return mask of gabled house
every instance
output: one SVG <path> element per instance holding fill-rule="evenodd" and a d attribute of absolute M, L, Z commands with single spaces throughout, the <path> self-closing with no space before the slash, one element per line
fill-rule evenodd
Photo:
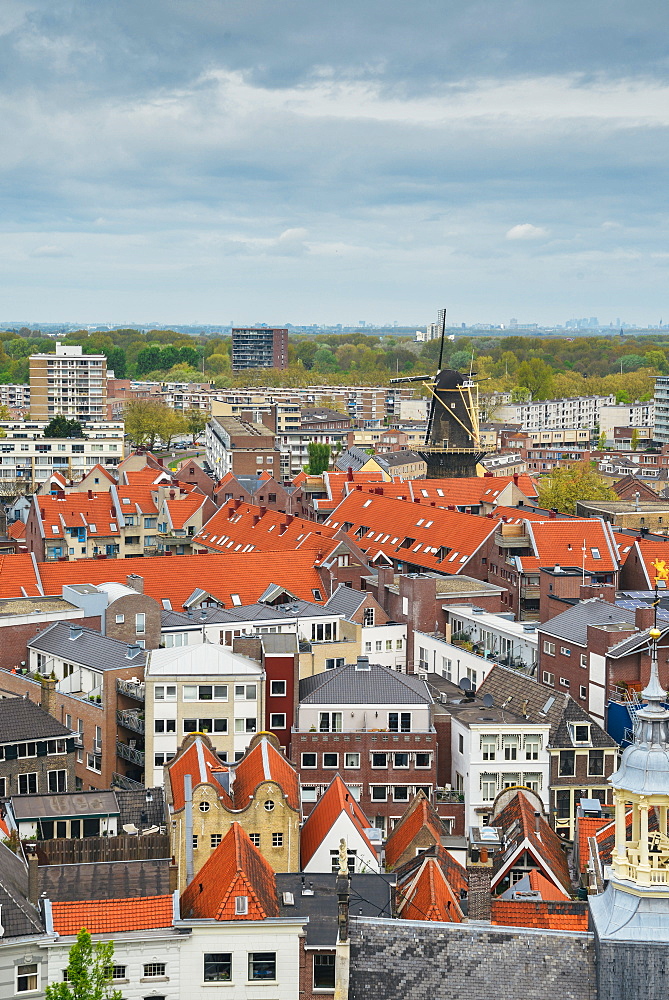
<path fill-rule="evenodd" d="M 426 920 L 453 923 L 462 923 L 464 916 L 459 895 L 455 892 L 437 858 L 429 856 L 420 856 L 417 870 L 397 883 L 397 917 L 407 920 Z"/>
<path fill-rule="evenodd" d="M 399 868 L 414 857 L 433 847 L 441 847 L 441 839 L 446 833 L 436 811 L 422 791 L 418 791 L 410 804 L 387 838 L 384 849 L 386 871 Z"/>
<path fill-rule="evenodd" d="M 491 825 L 501 830 L 506 850 L 494 854 L 491 882 L 491 890 L 497 894 L 513 886 L 535 868 L 559 891 L 563 891 L 565 900 L 570 898 L 571 882 L 568 863 L 561 840 L 548 824 L 537 807 L 538 802 L 531 801 L 531 794 L 519 789 L 509 792 L 509 796 L 503 795 L 500 800 L 500 807 L 492 816 Z"/>
<path fill-rule="evenodd" d="M 75 790 L 75 733 L 27 698 L 11 698 L 3 697 L 0 701 L 0 798 L 22 795 L 55 793 Z"/>
<path fill-rule="evenodd" d="M 308 873 L 317 872 L 336 872 L 339 867 L 339 855 L 340 843 L 343 839 L 346 843 L 349 871 L 354 872 L 380 872 L 380 865 L 376 845 L 380 848 L 380 840 L 371 841 L 373 834 L 369 822 L 349 790 L 340 777 L 336 775 L 307 818 L 301 831 L 301 870 Z"/>

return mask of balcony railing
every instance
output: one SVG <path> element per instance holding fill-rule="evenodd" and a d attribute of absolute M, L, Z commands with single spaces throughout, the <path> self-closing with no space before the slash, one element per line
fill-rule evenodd
<path fill-rule="evenodd" d="M 145 686 L 143 682 L 137 682 L 121 679 L 117 679 L 116 685 L 118 692 L 139 701 L 144 702 L 145 698 Z"/>
<path fill-rule="evenodd" d="M 117 755 L 141 767 L 144 767 L 145 757 L 145 753 L 127 745 L 118 740 L 116 742 L 116 747 Z"/>
<path fill-rule="evenodd" d="M 141 734 L 145 733 L 145 720 L 140 715 L 139 710 L 117 710 L 116 716 L 118 725 Z"/>

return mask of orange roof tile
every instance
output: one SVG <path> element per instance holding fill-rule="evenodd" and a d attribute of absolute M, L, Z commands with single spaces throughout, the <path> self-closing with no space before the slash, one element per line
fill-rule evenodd
<path fill-rule="evenodd" d="M 445 922 L 462 922 L 463 915 L 458 898 L 449 884 L 436 858 L 426 857 L 418 873 L 409 885 L 398 886 L 398 914 L 402 919 L 413 920 L 427 920 Z"/>
<path fill-rule="evenodd" d="M 637 539 L 632 546 L 632 550 L 640 562 L 646 578 L 648 589 L 653 589 L 655 582 L 656 571 L 653 565 L 656 560 L 669 562 L 669 539 L 665 541 L 660 541 L 645 539 Z M 628 545 L 632 539 L 626 536 Z M 630 557 L 631 552 L 625 555 Z M 621 535 L 617 537 L 622 541 Z"/>
<path fill-rule="evenodd" d="M 317 551 L 307 548 L 293 552 L 287 560 L 284 552 L 216 553 L 196 555 L 142 557 L 119 559 L 38 563 L 39 575 L 46 595 L 61 595 L 63 584 L 74 583 L 98 584 L 113 581 L 125 583 L 127 574 L 136 574 L 144 579 L 144 592 L 157 600 L 169 599 L 174 609 L 179 609 L 198 587 L 204 590 L 228 607 L 233 606 L 232 594 L 238 595 L 242 605 L 255 603 L 271 582 L 283 586 L 298 598 L 315 602 L 314 589 L 323 593 L 323 584 L 315 565 Z M 29 554 L 14 554 L 0 558 L 0 596 L 21 596 L 21 583 L 36 587 L 29 596 L 37 596 L 36 576 Z"/>
<path fill-rule="evenodd" d="M 438 815 L 423 793 L 419 792 L 414 798 L 392 831 L 385 844 L 385 856 L 387 869 L 392 869 L 420 832 L 424 829 L 430 834 L 434 844 L 440 845 L 444 830 Z M 428 845 L 421 845 L 423 848 Z"/>
<path fill-rule="evenodd" d="M 49 539 L 69 537 L 67 533 L 70 528 L 87 528 L 88 533 L 97 537 L 119 536 L 118 517 L 108 492 L 89 495 L 84 492 L 70 492 L 61 497 L 48 494 L 36 498 L 45 538 Z"/>
<path fill-rule="evenodd" d="M 561 901 L 569 897 L 565 891 L 557 887 L 554 883 L 550 881 L 540 872 L 532 869 L 529 873 L 529 881 L 531 890 L 540 891 L 543 901 Z"/>
<path fill-rule="evenodd" d="M 7 531 L 8 537 L 18 541 L 25 541 L 26 533 L 26 525 L 21 520 L 17 520 L 9 525 Z"/>
<path fill-rule="evenodd" d="M 197 919 L 234 920 L 260 920 L 279 915 L 274 874 L 270 866 L 238 823 L 233 823 L 225 836 L 181 896 L 181 911 L 183 916 Z M 236 914 L 236 896 L 247 896 L 248 909 L 246 914 Z"/>
<path fill-rule="evenodd" d="M 572 931 L 588 931 L 588 902 L 572 901 L 545 901 L 493 899 L 491 905 L 491 924 Z"/>
<path fill-rule="evenodd" d="M 0 555 L 0 598 L 28 596 L 42 596 L 38 566 L 29 552 L 7 555 Z M 54 592 L 60 595 L 61 591 Z"/>
<path fill-rule="evenodd" d="M 610 573 L 618 571 L 619 563 L 617 552 L 610 527 L 598 517 L 585 520 L 565 520 L 555 519 L 540 521 L 528 520 L 527 525 L 540 566 L 569 565 L 582 566 L 583 546 L 585 542 L 585 571 L 601 573 Z"/>
<path fill-rule="evenodd" d="M 214 784 L 219 792 L 219 796 L 228 807 L 232 809 L 232 802 L 228 794 L 213 776 L 215 772 L 224 772 L 228 770 L 202 739 L 198 736 L 183 750 L 167 764 L 174 811 L 178 811 L 184 808 L 185 804 L 184 781 L 185 775 L 190 774 L 192 781 L 193 791 L 199 784 L 210 783 Z"/>
<path fill-rule="evenodd" d="M 138 513 L 145 514 L 156 514 L 158 510 L 156 502 L 156 495 L 155 488 L 148 484 L 138 485 L 119 485 L 116 490 L 119 505 L 123 514 L 131 516 Z"/>
<path fill-rule="evenodd" d="M 505 807 L 493 819 L 493 824 L 503 830 L 512 843 L 507 851 L 495 857 L 495 873 L 493 877 L 493 886 L 499 883 L 516 861 L 515 850 L 523 844 L 548 879 L 562 886 L 568 895 L 571 888 L 569 869 L 562 841 L 541 815 L 538 820 L 539 832 L 535 828 L 535 811 L 523 791 L 518 790 Z"/>
<path fill-rule="evenodd" d="M 168 512 L 173 530 L 179 530 L 183 529 L 187 521 L 203 507 L 207 503 L 207 499 L 203 494 L 191 492 L 190 494 L 173 499 L 164 499 L 164 505 Z"/>
<path fill-rule="evenodd" d="M 300 811 L 300 787 L 298 775 L 295 769 L 267 738 L 262 738 L 250 752 L 236 765 L 232 790 L 236 809 L 245 809 L 259 784 L 265 781 L 273 781 L 281 788 L 290 806 L 296 811 Z"/>
<path fill-rule="evenodd" d="M 375 851 L 364 830 L 370 828 L 371 824 L 339 775 L 336 775 L 310 813 L 302 828 L 301 835 L 301 865 L 303 870 L 326 837 L 336 820 L 343 811 L 347 814 L 374 855 Z"/>
<path fill-rule="evenodd" d="M 171 895 L 163 896 L 137 897 L 122 899 L 108 899 L 93 901 L 52 901 L 52 910 L 54 930 L 61 935 L 76 935 L 83 927 L 92 934 L 106 934 L 169 927 L 173 925 L 173 899 Z"/>
<path fill-rule="evenodd" d="M 611 821 L 603 817 L 578 817 L 577 822 L 578 848 L 578 859 L 580 872 L 585 872 L 588 866 L 589 852 L 588 838 L 596 835 L 598 831 L 604 827 L 609 825 Z"/>
<path fill-rule="evenodd" d="M 266 550 L 278 551 L 291 550 L 307 547 L 313 548 L 332 539 L 336 531 L 317 523 L 268 509 L 261 510 L 257 505 L 239 504 L 231 501 L 218 510 L 194 537 L 196 543 L 211 551 L 218 552 L 228 552 Z"/>
<path fill-rule="evenodd" d="M 155 484 L 161 481 L 171 480 L 171 476 L 168 469 L 160 470 L 147 466 L 138 470 L 124 470 L 122 474 L 126 484 L 132 486 L 143 486 Z"/>
<path fill-rule="evenodd" d="M 471 557 L 497 528 L 495 522 L 487 518 L 448 510 L 428 504 L 411 503 L 355 490 L 348 495 L 324 523 L 326 527 L 343 530 L 343 525 L 351 525 L 347 533 L 363 551 L 367 551 L 372 558 L 382 551 L 387 557 L 447 574 L 456 574 L 462 571 Z"/>

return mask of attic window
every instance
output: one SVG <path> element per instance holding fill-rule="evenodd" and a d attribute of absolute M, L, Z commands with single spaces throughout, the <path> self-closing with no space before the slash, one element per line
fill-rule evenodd
<path fill-rule="evenodd" d="M 130 504 L 131 502 L 129 498 L 123 498 L 122 501 L 122 503 L 126 504 Z"/>
<path fill-rule="evenodd" d="M 314 599 L 318 601 L 322 600 L 322 594 L 320 590 L 316 588 L 312 588 L 312 592 Z"/>
<path fill-rule="evenodd" d="M 588 723 L 571 723 L 570 727 L 573 744 L 591 744 L 590 724 Z"/>
<path fill-rule="evenodd" d="M 592 558 L 595 559 L 601 559 L 601 557 L 599 549 L 595 547 L 592 547 L 591 550 Z"/>
<path fill-rule="evenodd" d="M 52 531 L 54 534 L 58 534 L 59 530 L 59 526 L 57 525 L 52 525 L 51 527 Z"/>
<path fill-rule="evenodd" d="M 373 500 L 369 499 L 363 503 L 363 507 L 368 507 L 370 504 L 371 506 L 372 501 Z"/>
<path fill-rule="evenodd" d="M 162 599 L 162 605 L 164 610 L 172 610 L 171 600 L 169 599 Z"/>
<path fill-rule="evenodd" d="M 232 593 L 231 595 L 231 599 L 233 606 L 241 606 L 242 603 L 239 594 Z"/>
<path fill-rule="evenodd" d="M 110 530 L 115 531 L 117 530 L 117 526 L 114 522 L 110 523 Z"/>
<path fill-rule="evenodd" d="M 88 529 L 90 533 L 95 533 L 97 532 L 97 528 L 96 524 L 92 523 L 88 525 Z"/>
<path fill-rule="evenodd" d="M 429 528 L 434 522 L 431 520 L 427 521 L 426 521 L 424 526 L 425 528 Z"/>
<path fill-rule="evenodd" d="M 235 896 L 235 915 L 248 915 L 248 896 Z"/>
<path fill-rule="evenodd" d="M 437 495 L 441 497 L 444 497 L 444 493 L 442 489 L 438 488 L 436 490 Z"/>
<path fill-rule="evenodd" d="M 421 493 L 423 497 L 428 498 L 429 496 L 429 494 L 427 490 L 423 489 L 421 489 Z"/>
<path fill-rule="evenodd" d="M 423 524 L 424 520 L 425 519 L 421 519 L 416 522 L 417 526 L 419 526 Z"/>

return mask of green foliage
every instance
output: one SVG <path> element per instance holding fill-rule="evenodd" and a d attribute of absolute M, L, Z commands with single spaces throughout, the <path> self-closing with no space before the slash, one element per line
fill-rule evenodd
<path fill-rule="evenodd" d="M 631 447 L 633 451 L 637 450 L 639 443 L 640 436 L 637 428 L 632 429 L 631 442 Z"/>
<path fill-rule="evenodd" d="M 330 445 L 311 442 L 308 445 L 309 462 L 307 468 L 308 475 L 319 475 L 329 468 L 331 450 Z"/>
<path fill-rule="evenodd" d="M 124 409 L 125 433 L 136 446 L 145 446 L 152 451 L 158 438 L 169 444 L 174 436 L 186 430 L 186 423 L 181 415 L 161 402 L 149 398 L 129 401 Z"/>
<path fill-rule="evenodd" d="M 68 419 L 62 415 L 58 415 L 49 422 L 44 430 L 44 437 L 49 438 L 83 438 L 84 434 L 81 424 L 77 421 Z"/>
<path fill-rule="evenodd" d="M 539 505 L 544 508 L 553 509 L 566 514 L 575 514 L 577 501 L 600 500 L 617 500 L 617 496 L 605 480 L 596 470 L 591 463 L 581 462 L 570 468 L 561 468 L 551 471 L 550 475 L 541 478 L 538 483 Z"/>
<path fill-rule="evenodd" d="M 194 408 L 184 412 L 183 416 L 185 428 L 190 435 L 193 444 L 205 428 L 208 420 L 208 412 Z"/>
<path fill-rule="evenodd" d="M 48 985 L 45 992 L 46 1000 L 123 1000 L 121 991 L 113 987 L 111 976 L 114 952 L 113 942 L 98 942 L 93 945 L 90 933 L 83 929 L 78 932 L 76 943 L 70 948 L 66 982 L 58 982 Z"/>

